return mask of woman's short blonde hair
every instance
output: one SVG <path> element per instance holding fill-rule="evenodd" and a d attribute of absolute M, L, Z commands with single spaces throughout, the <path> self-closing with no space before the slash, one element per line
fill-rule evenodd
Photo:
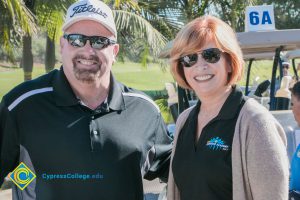
<path fill-rule="evenodd" d="M 170 55 L 171 67 L 171 71 L 175 79 L 181 87 L 191 89 L 191 88 L 187 82 L 184 74 L 183 67 L 178 60 L 181 56 L 197 52 L 205 45 L 205 43 L 212 39 L 216 44 L 219 49 L 225 52 L 226 57 L 225 57 L 231 68 L 231 72 L 228 76 L 228 84 L 232 85 L 237 83 L 241 79 L 242 75 L 244 62 L 242 52 L 237 40 L 236 35 L 232 28 L 227 24 L 223 21 L 215 17 L 211 16 L 203 16 L 193 20 L 183 27 L 177 35 L 173 43 Z"/>

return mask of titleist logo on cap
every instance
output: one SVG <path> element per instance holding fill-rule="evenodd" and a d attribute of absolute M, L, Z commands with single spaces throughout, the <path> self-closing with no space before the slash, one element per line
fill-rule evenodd
<path fill-rule="evenodd" d="M 86 2 L 85 4 L 79 5 L 73 8 L 74 13 L 69 16 L 72 17 L 77 14 L 85 12 L 89 12 L 101 15 L 102 16 L 105 18 L 108 17 L 106 13 L 104 12 L 99 8 L 92 7 L 94 6 L 92 5 L 88 5 L 88 7 Z"/>

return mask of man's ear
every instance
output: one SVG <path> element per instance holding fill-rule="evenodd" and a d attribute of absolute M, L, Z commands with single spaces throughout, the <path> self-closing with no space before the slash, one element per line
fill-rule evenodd
<path fill-rule="evenodd" d="M 64 42 L 64 38 L 62 37 L 60 37 L 60 52 L 62 55 L 62 50 L 65 44 Z"/>
<path fill-rule="evenodd" d="M 115 44 L 113 50 L 113 62 L 116 62 L 116 57 L 119 51 L 119 44 Z"/>

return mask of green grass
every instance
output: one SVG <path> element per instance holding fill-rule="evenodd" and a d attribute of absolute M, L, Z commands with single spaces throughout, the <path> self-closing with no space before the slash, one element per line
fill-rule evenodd
<path fill-rule="evenodd" d="M 128 86 L 141 90 L 163 90 L 165 87 L 165 82 L 174 82 L 174 81 L 169 71 L 165 72 L 162 71 L 158 64 L 152 64 L 150 65 L 146 68 L 141 67 L 141 65 L 137 63 L 117 63 L 113 66 L 112 70 L 114 75 L 115 75 L 116 79 L 123 83 L 124 83 Z"/>
<path fill-rule="evenodd" d="M 8 68 L 0 67 L 0 99 L 2 99 L 2 96 L 19 84 L 23 82 L 23 76 L 24 78 L 23 71 L 23 70 L 19 68 Z M 45 71 L 43 68 L 39 67 L 35 67 L 33 71 L 33 78 L 37 77 L 45 73 Z"/>

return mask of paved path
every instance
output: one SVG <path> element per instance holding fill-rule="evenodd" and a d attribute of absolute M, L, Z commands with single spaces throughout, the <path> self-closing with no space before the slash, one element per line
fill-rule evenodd
<path fill-rule="evenodd" d="M 3 200 L 11 200 L 12 198 L 11 189 L 7 190 L 0 191 L 0 199 Z"/>
<path fill-rule="evenodd" d="M 145 196 L 145 200 L 157 200 L 159 193 L 161 193 L 166 184 L 164 183 L 160 183 L 159 179 L 154 179 L 153 181 L 149 181 L 145 180 L 143 181 L 144 187 Z"/>

